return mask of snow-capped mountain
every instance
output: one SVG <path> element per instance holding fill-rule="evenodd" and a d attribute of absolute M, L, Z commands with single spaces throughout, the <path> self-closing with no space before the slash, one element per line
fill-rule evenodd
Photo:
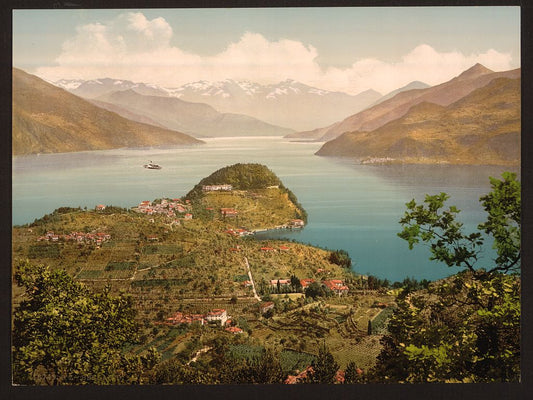
<path fill-rule="evenodd" d="M 236 81 L 228 79 L 214 83 L 202 81 L 190 83 L 169 91 L 169 95 L 178 97 L 183 100 L 197 102 L 204 102 L 214 107 L 221 112 L 240 113 L 252 116 L 273 124 L 289 127 L 295 129 L 305 129 L 318 126 L 322 123 L 331 123 L 355 111 L 360 111 L 380 98 L 380 93 L 370 90 L 354 96 L 339 92 L 333 92 L 309 86 L 293 80 L 288 80 L 275 84 L 263 85 L 247 81 Z"/>
<path fill-rule="evenodd" d="M 304 130 L 333 123 L 365 108 L 379 99 L 382 95 L 370 89 L 355 96 L 340 92 L 333 92 L 309 86 L 293 80 L 288 80 L 275 84 L 264 85 L 248 81 L 237 81 L 229 79 L 216 82 L 200 81 L 186 84 L 177 88 L 169 88 L 143 83 L 135 83 L 130 81 L 104 78 L 86 81 L 72 80 L 62 80 L 53 83 L 81 97 L 93 99 L 112 92 L 132 89 L 140 94 L 155 96 L 175 97 L 185 101 L 209 104 L 221 113 L 234 113 L 248 115 L 269 123 L 298 130 Z"/>
<path fill-rule="evenodd" d="M 100 78 L 102 79 L 86 80 L 72 80 L 64 79 L 51 83 L 81 97 L 89 99 L 93 99 L 108 93 L 133 89 L 139 94 L 159 96 L 168 96 L 166 90 L 156 85 L 141 83 L 135 83 L 131 81 L 107 78 Z"/>

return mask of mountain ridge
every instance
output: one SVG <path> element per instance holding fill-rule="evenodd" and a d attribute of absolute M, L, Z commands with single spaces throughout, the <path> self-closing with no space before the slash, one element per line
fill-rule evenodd
<path fill-rule="evenodd" d="M 318 88 L 290 79 L 273 84 L 264 85 L 248 81 L 238 81 L 231 79 L 213 82 L 203 80 L 185 84 L 177 88 L 166 88 L 161 86 L 118 79 L 103 78 L 92 80 L 58 80 L 55 84 L 82 97 L 94 99 L 118 90 L 134 89 L 138 94 L 178 98 L 185 101 L 208 104 L 221 113 L 243 114 L 260 120 L 270 124 L 298 130 L 336 121 L 363 109 L 378 100 L 383 95 L 371 89 L 352 95 L 337 91 L 330 91 Z"/>
<path fill-rule="evenodd" d="M 288 138 L 327 141 L 335 138 L 346 132 L 361 131 L 372 131 L 395 119 L 400 118 L 415 104 L 426 101 L 446 106 L 469 94 L 474 90 L 484 86 L 492 80 L 500 77 L 519 78 L 521 73 L 520 68 L 508 71 L 492 72 L 480 64 L 476 64 L 459 75 L 444 83 L 424 89 L 416 89 L 402 92 L 389 99 L 374 106 L 366 109 L 343 120 L 322 128 L 318 128 L 311 131 L 298 132 L 287 136 Z"/>
<path fill-rule="evenodd" d="M 14 155 L 98 150 L 126 147 L 137 147 L 175 145 L 190 145 L 203 143 L 183 133 L 129 120 L 95 105 L 20 69 L 13 68 L 12 127 L 12 151 Z"/>
<path fill-rule="evenodd" d="M 116 91 L 97 97 L 95 100 L 112 104 L 132 113 L 144 116 L 170 129 L 175 129 L 197 137 L 246 136 L 282 136 L 293 131 L 287 128 L 273 125 L 243 114 L 221 113 L 211 106 L 205 103 L 188 102 L 175 97 L 154 96 L 141 94 L 132 89 L 127 89 L 122 91 Z"/>
<path fill-rule="evenodd" d="M 372 131 L 361 131 L 347 132 L 337 138 L 326 143 L 318 150 L 317 155 L 355 158 L 362 162 L 392 163 L 435 163 L 493 165 L 520 165 L 520 138 L 521 134 L 520 115 L 520 79 L 497 78 L 492 80 L 486 85 L 473 91 L 466 96 L 447 106 L 424 101 L 413 105 L 403 116 Z"/>

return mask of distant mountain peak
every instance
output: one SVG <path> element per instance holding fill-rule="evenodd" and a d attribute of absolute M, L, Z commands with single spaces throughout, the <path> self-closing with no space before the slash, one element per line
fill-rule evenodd
<path fill-rule="evenodd" d="M 462 73 L 456 78 L 461 79 L 468 79 L 473 78 L 484 75 L 489 74 L 495 72 L 478 63 L 476 63 L 476 64 Z"/>

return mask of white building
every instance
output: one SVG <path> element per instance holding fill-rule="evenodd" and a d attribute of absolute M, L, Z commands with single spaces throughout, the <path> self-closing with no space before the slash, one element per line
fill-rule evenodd
<path fill-rule="evenodd" d="M 222 309 L 215 309 L 213 310 L 208 312 L 206 316 L 206 320 L 211 322 L 214 321 L 220 321 L 222 327 L 223 327 L 228 319 L 228 318 L 226 310 Z"/>

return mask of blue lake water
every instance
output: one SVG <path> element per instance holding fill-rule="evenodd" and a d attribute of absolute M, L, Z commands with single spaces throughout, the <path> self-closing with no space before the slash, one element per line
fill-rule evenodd
<path fill-rule="evenodd" d="M 352 257 L 355 271 L 395 281 L 409 276 L 419 279 L 438 279 L 456 272 L 442 264 L 428 261 L 429 251 L 420 245 L 410 252 L 406 242 L 395 235 L 401 230 L 398 222 L 405 210 L 405 203 L 412 199 L 423 200 L 425 194 L 448 193 L 451 197 L 449 204 L 457 205 L 461 211 L 460 218 L 465 224 L 465 231 L 470 232 L 486 218 L 478 199 L 490 190 L 488 176 L 498 176 L 507 168 L 501 167 L 430 166 L 385 166 L 359 165 L 351 161 L 314 156 L 321 143 L 299 143 L 276 137 L 258 138 L 230 138 L 206 139 L 206 144 L 190 148 L 144 149 L 127 149 L 13 157 L 13 225 L 28 223 L 61 206 L 78 206 L 91 208 L 98 204 L 132 207 L 141 201 L 164 197 L 182 197 L 201 179 L 222 167 L 239 162 L 255 162 L 267 165 L 295 194 L 309 215 L 308 225 L 301 231 L 270 232 L 258 237 L 267 238 L 283 237 L 332 249 L 346 249 Z M 149 160 L 162 164 L 162 170 L 148 170 L 141 167 Z M 490 250 L 482 261 L 490 261 Z"/>

